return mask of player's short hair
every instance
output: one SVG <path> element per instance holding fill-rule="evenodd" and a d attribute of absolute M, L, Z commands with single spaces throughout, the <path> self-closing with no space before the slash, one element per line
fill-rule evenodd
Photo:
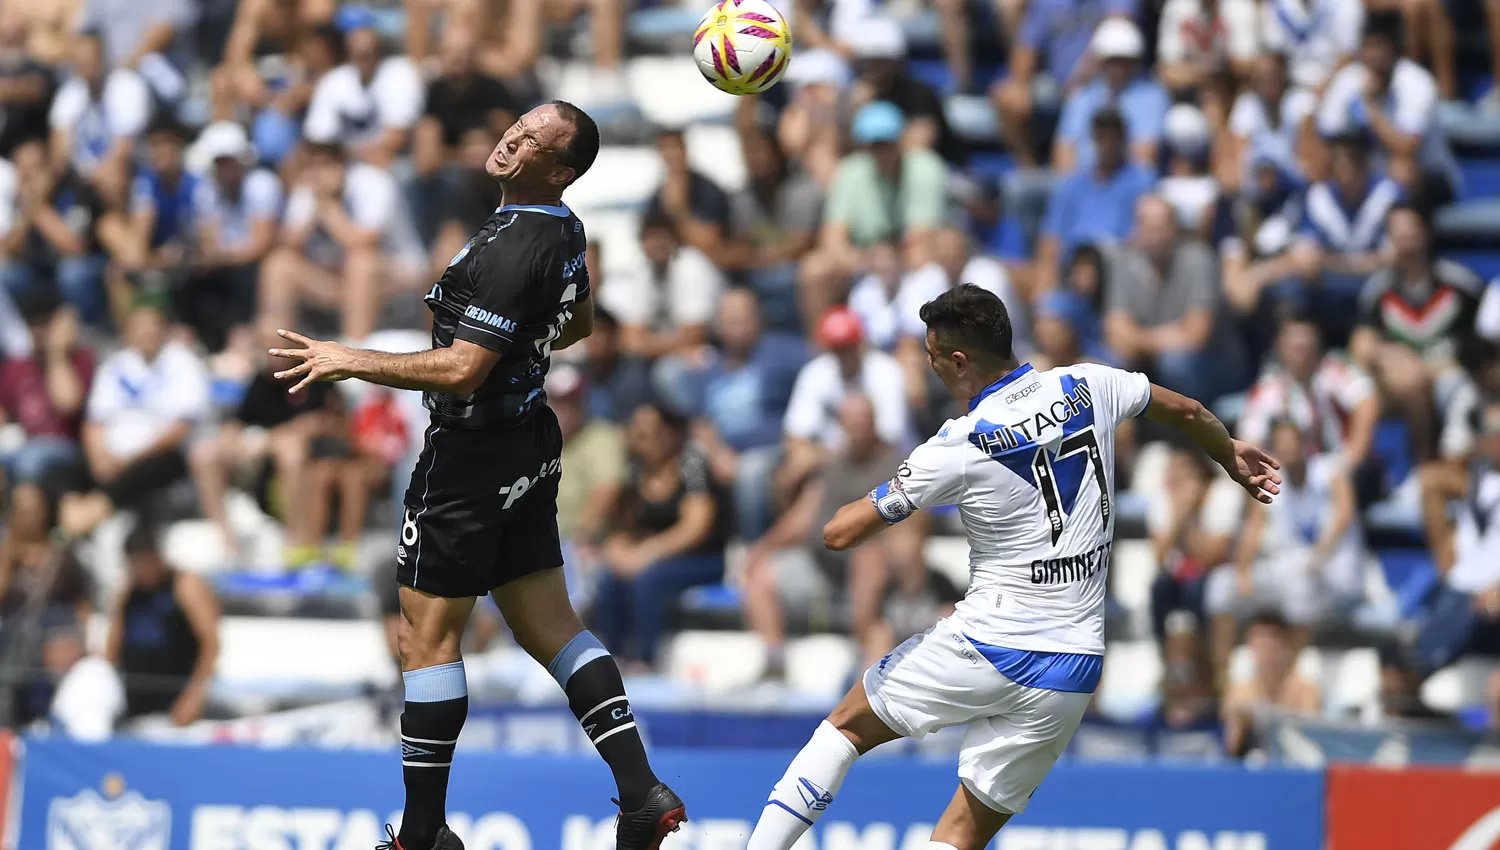
<path fill-rule="evenodd" d="M 935 335 L 939 345 L 954 350 L 962 350 L 968 353 L 983 353 L 1003 361 L 1013 360 L 1013 330 L 1007 309 L 999 297 L 977 285 L 966 283 L 949 290 L 922 306 L 919 317 Z"/>
<path fill-rule="evenodd" d="M 554 100 L 549 102 L 573 127 L 573 133 L 568 143 L 559 153 L 559 161 L 566 167 L 572 168 L 574 172 L 573 181 L 583 176 L 596 160 L 601 145 L 599 128 L 594 119 L 578 107 L 566 101 Z"/>

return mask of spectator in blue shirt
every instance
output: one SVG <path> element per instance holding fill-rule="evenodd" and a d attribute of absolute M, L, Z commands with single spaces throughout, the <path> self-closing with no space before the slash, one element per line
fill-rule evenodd
<path fill-rule="evenodd" d="M 805 344 L 799 334 L 763 331 L 759 304 L 753 290 L 738 287 L 724 294 L 718 309 L 717 330 L 722 349 L 692 380 L 693 437 L 706 452 L 713 477 L 732 489 L 739 534 L 755 539 L 770 526 L 772 507 L 769 488 L 779 459 L 783 417 L 798 373 L 809 357 Z"/>
<path fill-rule="evenodd" d="M 1011 54 L 1009 75 L 993 87 L 991 94 L 1001 118 L 1001 125 L 1008 147 L 1023 168 L 1035 168 L 1038 163 L 1029 128 L 1030 119 L 1039 106 L 1055 105 L 1060 89 L 1071 90 L 1085 78 L 1086 54 L 1094 33 L 1107 16 L 1133 17 L 1138 9 L 1135 0 L 1030 0 Z"/>
<path fill-rule="evenodd" d="M 1139 165 L 1126 162 L 1124 157 L 1125 127 L 1120 113 L 1107 109 L 1096 112 L 1091 118 L 1094 147 L 1097 152 L 1094 164 L 1063 179 L 1054 188 L 1038 244 L 1034 271 L 1036 291 L 1044 292 L 1053 288 L 1063 264 L 1069 262 L 1075 249 L 1084 244 L 1112 244 L 1123 240 L 1131 230 L 1136 200 L 1150 189 L 1153 181 L 1152 174 Z"/>
<path fill-rule="evenodd" d="M 1090 167 L 1095 155 L 1089 134 L 1092 116 L 1103 109 L 1113 107 L 1124 118 L 1131 159 L 1146 167 L 1154 167 L 1157 161 L 1157 144 L 1162 134 L 1170 98 L 1164 88 L 1154 80 L 1140 74 L 1144 43 L 1139 29 L 1130 20 L 1110 18 L 1100 24 L 1090 44 L 1090 51 L 1098 66 L 1098 72 L 1092 80 L 1069 95 L 1064 104 L 1053 146 L 1052 167 L 1062 175 Z"/>
<path fill-rule="evenodd" d="M 187 137 L 185 128 L 170 119 L 163 118 L 152 123 L 146 134 L 146 165 L 140 170 L 132 184 L 127 234 L 121 235 L 111 247 L 116 258 L 127 271 L 147 269 L 176 269 L 184 263 L 192 242 L 193 203 L 200 181 L 199 177 L 184 170 L 184 153 Z"/>

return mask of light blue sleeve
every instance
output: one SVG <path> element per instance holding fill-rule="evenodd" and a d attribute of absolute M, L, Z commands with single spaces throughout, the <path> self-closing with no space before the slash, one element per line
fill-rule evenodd
<path fill-rule="evenodd" d="M 1155 141 L 1161 137 L 1164 129 L 1165 116 L 1170 104 L 1170 99 L 1165 90 L 1157 83 L 1138 86 L 1122 104 L 1123 116 L 1129 130 L 1129 139 L 1132 144 L 1143 141 Z"/>
<path fill-rule="evenodd" d="M 1072 217 L 1072 209 L 1074 205 L 1074 197 L 1077 193 L 1077 182 L 1070 176 L 1058 182 L 1053 189 L 1042 226 L 1042 234 L 1060 238 Z"/>
<path fill-rule="evenodd" d="M 1060 140 L 1065 140 L 1076 147 L 1083 143 L 1089 129 L 1088 125 L 1095 111 L 1092 94 L 1094 88 L 1090 86 L 1079 90 L 1066 99 L 1058 123 L 1057 135 Z"/>

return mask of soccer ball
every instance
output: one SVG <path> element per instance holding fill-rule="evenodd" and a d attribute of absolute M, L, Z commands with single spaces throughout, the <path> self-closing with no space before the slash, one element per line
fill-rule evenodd
<path fill-rule="evenodd" d="M 716 88 L 734 95 L 747 95 L 763 92 L 776 84 L 787 69 L 792 46 L 790 28 L 781 13 L 766 0 L 719 0 L 703 17 L 694 34 L 694 57 L 701 73 Z"/>

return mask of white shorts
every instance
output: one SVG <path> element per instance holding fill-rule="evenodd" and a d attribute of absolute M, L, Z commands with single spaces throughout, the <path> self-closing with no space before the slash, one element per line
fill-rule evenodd
<path fill-rule="evenodd" d="M 945 727 L 968 724 L 961 750 L 958 773 L 962 782 L 977 798 L 999 811 L 1020 814 L 1074 734 L 1094 694 L 1024 686 L 1002 674 L 962 632 L 960 621 L 949 617 L 924 633 L 908 639 L 864 674 L 864 688 L 874 712 L 889 728 L 903 736 L 917 738 Z"/>

